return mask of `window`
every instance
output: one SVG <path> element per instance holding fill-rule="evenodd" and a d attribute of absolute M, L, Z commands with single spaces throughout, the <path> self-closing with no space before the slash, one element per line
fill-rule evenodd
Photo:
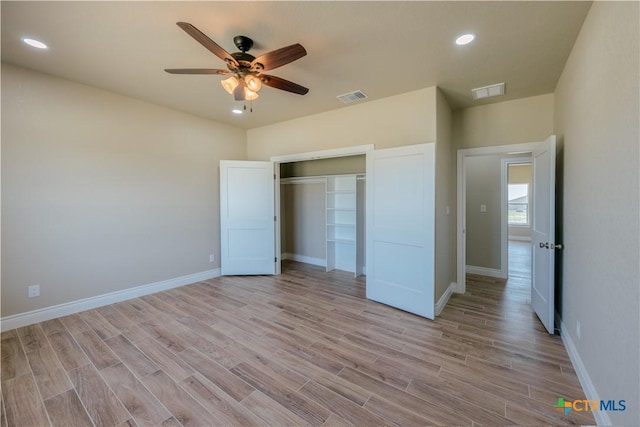
<path fill-rule="evenodd" d="M 511 226 L 529 226 L 529 202 L 528 198 L 529 190 L 529 184 L 525 183 L 521 184 L 508 184 L 508 224 Z"/>

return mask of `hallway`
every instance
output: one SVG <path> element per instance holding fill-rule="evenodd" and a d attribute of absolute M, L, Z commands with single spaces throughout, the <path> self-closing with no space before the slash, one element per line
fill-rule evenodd
<path fill-rule="evenodd" d="M 510 239 L 508 253 L 508 274 L 507 289 L 511 292 L 520 294 L 528 304 L 530 300 L 531 283 L 532 275 L 531 243 L 522 241 L 511 241 Z"/>

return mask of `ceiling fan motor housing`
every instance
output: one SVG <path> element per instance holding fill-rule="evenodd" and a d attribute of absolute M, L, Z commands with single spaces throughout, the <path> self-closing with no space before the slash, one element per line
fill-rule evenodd
<path fill-rule="evenodd" d="M 246 52 L 250 50 L 253 46 L 254 43 L 252 39 L 246 36 L 240 35 L 234 37 L 233 41 L 236 47 L 242 52 Z"/>

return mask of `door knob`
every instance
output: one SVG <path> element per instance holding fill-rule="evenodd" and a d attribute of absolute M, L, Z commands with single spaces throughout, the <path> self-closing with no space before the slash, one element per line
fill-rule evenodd
<path fill-rule="evenodd" d="M 563 245 L 558 243 L 556 244 L 551 244 L 551 249 L 562 250 L 563 250 Z"/>

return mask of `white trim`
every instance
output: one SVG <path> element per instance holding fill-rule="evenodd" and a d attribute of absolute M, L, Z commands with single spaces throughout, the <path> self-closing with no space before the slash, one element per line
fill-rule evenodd
<path fill-rule="evenodd" d="M 458 150 L 457 155 L 457 224 L 456 228 L 457 242 L 457 251 L 456 258 L 457 262 L 456 287 L 456 292 L 464 294 L 466 291 L 466 279 L 465 275 L 466 255 L 466 186 L 465 155 L 465 150 Z"/>
<path fill-rule="evenodd" d="M 220 276 L 220 269 L 218 268 L 162 281 L 96 296 L 61 304 L 15 315 L 3 317 L 0 321 L 0 331 L 5 331 L 84 311 L 158 292 L 214 278 Z"/>
<path fill-rule="evenodd" d="M 281 258 L 284 260 L 291 260 L 308 264 L 324 267 L 326 267 L 326 260 L 321 258 L 311 257 L 297 254 L 287 253 L 283 253 Z"/>
<path fill-rule="evenodd" d="M 276 220 L 274 226 L 274 248 L 276 257 L 275 270 L 275 275 L 280 275 L 282 271 L 282 264 L 281 266 L 282 257 L 277 257 L 277 254 L 281 254 L 281 209 L 281 188 L 280 167 L 272 162 L 274 169 L 274 214 Z"/>
<path fill-rule="evenodd" d="M 358 155 L 365 154 L 374 149 L 374 144 L 365 144 L 367 145 L 362 145 L 346 147 L 334 149 L 287 155 L 275 156 L 271 157 L 270 161 L 277 163 L 282 163 L 298 161 L 311 160 Z"/>
<path fill-rule="evenodd" d="M 600 401 L 599 395 L 583 363 L 566 327 L 564 322 L 561 322 L 561 337 L 577 376 L 587 399 L 592 400 Z M 597 425 L 613 425 L 606 411 L 593 411 L 592 413 L 596 421 Z"/>
<path fill-rule="evenodd" d="M 457 288 L 456 283 L 451 282 L 443 294 L 439 299 L 436 304 L 435 309 L 435 316 L 439 316 L 442 311 L 445 307 L 448 301 L 453 293 Z"/>
<path fill-rule="evenodd" d="M 510 144 L 503 145 L 484 147 L 461 149 L 457 150 L 460 152 L 464 152 L 465 157 L 499 154 L 523 154 L 531 152 L 538 146 L 540 142 L 532 142 L 528 143 Z"/>
<path fill-rule="evenodd" d="M 505 279 L 508 277 L 502 273 L 504 272 L 498 269 L 494 269 L 467 265 L 464 271 L 468 274 L 472 274 L 490 277 Z"/>

